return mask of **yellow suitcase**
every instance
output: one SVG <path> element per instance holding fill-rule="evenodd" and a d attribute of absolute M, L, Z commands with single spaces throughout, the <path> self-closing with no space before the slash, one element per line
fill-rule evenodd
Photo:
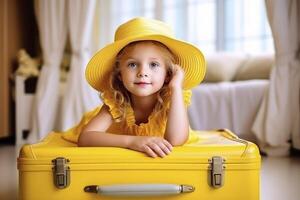
<path fill-rule="evenodd" d="M 151 158 L 141 153 L 126 149 L 109 147 L 78 147 L 74 144 L 63 139 L 60 133 L 51 133 L 41 142 L 36 144 L 23 146 L 18 157 L 19 183 L 19 199 L 29 200 L 52 199 L 58 200 L 65 199 L 95 200 L 130 199 L 196 200 L 201 199 L 218 200 L 259 200 L 260 178 L 260 156 L 257 146 L 250 142 L 240 139 L 228 130 L 220 130 L 218 131 L 205 131 L 200 133 L 200 139 L 196 142 L 179 147 L 174 147 L 173 152 L 165 158 Z"/>

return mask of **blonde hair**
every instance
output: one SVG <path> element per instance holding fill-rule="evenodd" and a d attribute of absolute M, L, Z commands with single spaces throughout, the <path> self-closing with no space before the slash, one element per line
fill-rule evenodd
<path fill-rule="evenodd" d="M 173 64 L 176 63 L 176 58 L 174 54 L 170 51 L 168 47 L 161 43 L 156 41 L 139 41 L 133 42 L 127 45 L 120 51 L 116 57 L 115 63 L 113 67 L 113 71 L 111 72 L 109 81 L 110 91 L 104 91 L 110 93 L 111 93 L 116 103 L 117 108 L 120 112 L 119 118 L 113 120 L 120 122 L 126 118 L 126 106 L 131 105 L 130 94 L 124 86 L 122 82 L 119 78 L 120 72 L 119 64 L 122 57 L 129 51 L 134 48 L 137 44 L 144 43 L 149 43 L 154 45 L 160 48 L 162 52 L 165 62 L 167 69 L 167 75 L 171 77 L 173 70 Z M 164 102 L 168 100 L 169 92 L 168 84 L 164 84 L 158 93 L 157 98 L 157 102 L 154 108 L 155 115 L 159 114 L 163 107 Z"/>

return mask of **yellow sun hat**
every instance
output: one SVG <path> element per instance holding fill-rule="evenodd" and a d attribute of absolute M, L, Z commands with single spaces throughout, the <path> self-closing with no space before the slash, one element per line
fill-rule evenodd
<path fill-rule="evenodd" d="M 85 74 L 88 82 L 92 87 L 100 92 L 105 91 L 109 89 L 109 77 L 114 65 L 116 57 L 120 50 L 130 43 L 137 41 L 151 40 L 160 42 L 169 48 L 170 51 L 175 55 L 177 64 L 181 66 L 185 72 L 185 76 L 183 84 L 183 89 L 190 89 L 199 84 L 203 80 L 206 69 L 206 65 L 204 57 L 201 51 L 196 47 L 186 42 L 174 38 L 172 29 L 164 22 L 152 19 L 142 18 L 135 18 L 119 26 L 115 34 L 115 38 L 114 42 L 106 46 L 97 52 L 88 63 Z"/>

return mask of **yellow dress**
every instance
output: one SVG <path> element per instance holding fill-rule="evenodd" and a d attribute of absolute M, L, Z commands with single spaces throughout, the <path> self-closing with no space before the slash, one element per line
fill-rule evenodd
<path fill-rule="evenodd" d="M 120 122 L 113 122 L 107 131 L 108 133 L 119 134 L 133 135 L 140 136 L 154 136 L 163 137 L 166 127 L 168 110 L 169 106 L 169 102 L 166 101 L 162 108 L 162 111 L 157 115 L 153 112 L 149 115 L 147 123 L 142 123 L 138 125 L 135 123 L 135 119 L 134 112 L 131 106 L 126 106 L 126 118 Z M 82 129 L 93 117 L 97 115 L 100 110 L 102 105 L 85 114 L 84 115 L 78 125 L 64 132 L 63 137 L 65 139 L 72 142 L 77 143 L 78 138 Z M 113 119 L 116 119 L 120 117 L 120 111 L 118 110 L 112 95 L 109 93 L 104 93 L 102 96 L 105 105 L 109 106 L 109 111 Z M 184 102 L 186 106 L 189 106 L 191 97 L 192 94 L 190 90 L 184 90 L 183 92 Z M 199 139 L 195 130 L 190 129 L 188 143 L 193 142 Z"/>

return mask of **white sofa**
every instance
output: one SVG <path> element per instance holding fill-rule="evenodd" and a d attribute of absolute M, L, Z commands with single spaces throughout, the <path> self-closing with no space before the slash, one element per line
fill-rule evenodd
<path fill-rule="evenodd" d="M 269 77 L 274 61 L 274 57 L 272 54 L 256 55 L 249 55 L 234 53 L 220 53 L 206 56 L 207 64 L 207 71 L 205 79 L 200 85 L 193 89 L 192 103 L 188 110 L 191 127 L 198 130 L 209 130 L 214 129 L 227 128 L 233 131 L 242 138 L 251 140 L 255 140 L 254 134 L 252 133 L 251 129 L 263 97 L 269 85 Z"/>

